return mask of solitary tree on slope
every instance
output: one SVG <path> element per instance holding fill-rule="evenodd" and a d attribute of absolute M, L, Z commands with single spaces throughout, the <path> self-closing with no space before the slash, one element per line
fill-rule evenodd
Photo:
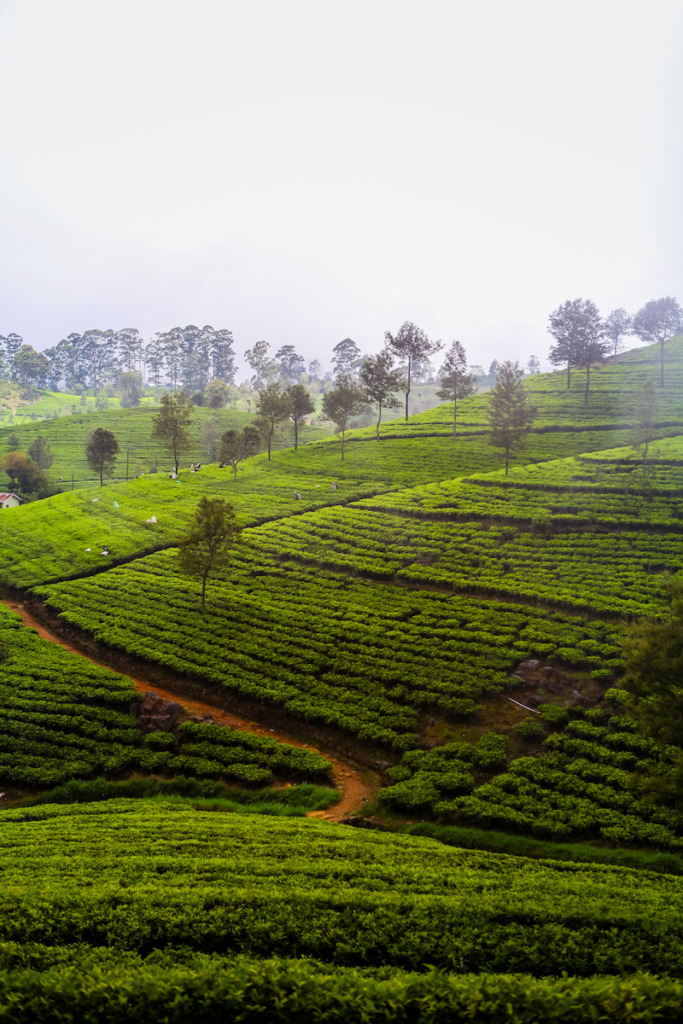
<path fill-rule="evenodd" d="M 192 419 L 193 403 L 187 392 L 183 390 L 175 394 L 166 394 L 162 396 L 160 410 L 154 418 L 152 436 L 164 442 L 172 453 L 174 461 L 174 472 L 178 473 L 180 454 L 190 447 L 191 441 L 188 429 Z"/>
<path fill-rule="evenodd" d="M 523 370 L 517 362 L 506 361 L 500 366 L 496 385 L 488 394 L 488 415 L 490 426 L 489 442 L 494 446 L 505 450 L 505 475 L 509 470 L 509 459 L 524 447 L 529 429 L 537 411 L 530 401 L 528 392 L 523 383 Z"/>
<path fill-rule="evenodd" d="M 185 574 L 202 577 L 202 611 L 205 607 L 206 585 L 210 573 L 228 566 L 240 529 L 236 522 L 233 506 L 221 498 L 208 498 L 204 496 L 200 500 L 188 532 L 178 543 L 178 558 L 181 570 Z"/>
<path fill-rule="evenodd" d="M 385 340 L 388 347 L 396 356 L 406 364 L 407 380 L 405 395 L 405 420 L 409 419 L 409 398 L 411 387 L 412 368 L 415 361 L 423 361 L 442 347 L 441 341 L 430 341 L 424 331 L 411 322 L 405 322 L 394 336 L 389 332 L 385 332 Z"/>
<path fill-rule="evenodd" d="M 96 428 L 90 435 L 86 443 L 86 458 L 91 469 L 99 474 L 100 483 L 102 487 L 104 474 L 111 477 L 119 450 L 119 445 L 114 433 L 104 428 Z"/>
<path fill-rule="evenodd" d="M 660 385 L 664 386 L 664 343 L 681 332 L 683 328 L 683 312 L 676 299 L 669 296 L 650 301 L 636 313 L 633 319 L 633 332 L 643 340 L 652 343 L 657 341 L 660 345 Z"/>
<path fill-rule="evenodd" d="M 456 438 L 457 406 L 458 400 L 468 397 L 474 393 L 475 387 L 473 375 L 467 372 L 467 362 L 464 346 L 458 341 L 453 341 L 447 352 L 441 374 L 441 388 L 435 393 L 445 401 L 453 400 L 454 406 L 453 429 L 453 437 Z"/>
<path fill-rule="evenodd" d="M 406 383 L 401 370 L 393 367 L 393 356 L 389 350 L 385 350 L 376 355 L 368 356 L 363 363 L 360 372 L 360 382 L 370 400 L 378 404 L 378 418 L 376 426 L 376 437 L 379 442 L 380 436 L 379 429 L 381 421 L 383 408 L 395 408 L 400 405 L 400 401 L 395 397 L 395 392 L 405 387 Z"/>

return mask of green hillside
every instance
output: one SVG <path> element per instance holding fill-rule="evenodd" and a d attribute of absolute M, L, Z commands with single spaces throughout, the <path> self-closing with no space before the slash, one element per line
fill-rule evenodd
<path fill-rule="evenodd" d="M 86 438 L 95 428 L 102 427 L 115 433 L 120 448 L 112 480 L 117 481 L 126 480 L 126 462 L 130 479 L 140 472 L 148 473 L 158 467 L 160 472 L 174 467 L 167 448 L 152 437 L 153 421 L 159 410 L 151 404 L 129 409 L 112 408 L 102 412 L 79 412 L 40 422 L 21 422 L 0 429 L 0 455 L 10 450 L 9 439 L 12 434 L 19 439 L 19 449 L 26 453 L 36 437 L 41 436 L 49 442 L 55 459 L 47 474 L 51 481 L 62 484 L 63 488 L 72 488 L 72 477 L 76 488 L 99 486 L 99 477 L 89 468 L 85 455 Z M 241 429 L 253 421 L 253 415 L 243 411 L 196 407 L 189 433 L 193 444 L 182 456 L 182 465 L 188 466 L 193 462 L 204 462 L 208 459 L 210 445 L 206 432 L 208 423 L 215 423 L 211 436 L 218 438 L 227 429 Z M 328 432 L 317 426 L 303 426 L 299 432 L 302 443 L 324 436 Z M 291 444 L 289 427 L 281 426 L 275 441 L 275 448 Z"/>
<path fill-rule="evenodd" d="M 638 1006 L 640 1020 L 674 1020 L 680 985 L 681 961 L 681 894 L 677 879 L 632 871 L 544 862 L 531 870 L 524 859 L 448 848 L 425 840 L 365 833 L 317 823 L 200 813 L 183 803 L 122 801 L 73 807 L 50 807 L 4 813 L 0 830 L 3 877 L 12 897 L 0 925 L 0 981 L 12 1021 L 133 1020 L 135 1014 L 158 1021 L 220 1020 L 232 1006 L 238 1020 L 359 1020 L 590 1021 L 609 1010 L 611 1019 L 626 1021 L 625 1007 Z"/>
<path fill-rule="evenodd" d="M 249 459 L 236 474 L 215 466 L 81 489 L 0 513 L 0 581 L 96 644 L 96 656 L 205 701 L 281 724 L 292 744 L 197 718 L 147 733 L 138 722 L 141 687 L 23 629 L 8 611 L 0 617 L 0 649 L 7 657 L 0 695 L 0 780 L 14 799 L 59 785 L 41 804 L 2 811 L 0 833 L 6 896 L 0 930 L 0 992 L 13 1020 L 222 1021 L 234 1010 L 236 1020 L 572 1021 L 678 1021 L 681 997 L 680 884 L 683 813 L 633 789 L 637 777 L 668 779 L 677 751 L 644 735 L 623 704 L 624 644 L 637 618 L 663 616 L 671 579 L 683 569 L 683 338 L 667 344 L 667 385 L 657 391 L 656 426 L 646 462 L 637 441 L 636 403 L 643 384 L 658 374 L 658 348 L 632 351 L 593 373 L 587 406 L 580 373 L 539 375 L 528 380 L 541 417 L 508 476 L 485 431 L 486 394 L 464 401 L 455 440 L 449 405 L 385 425 L 379 443 L 370 429 L 349 433 L 343 462 L 337 437 Z M 209 578 L 202 612 L 199 581 L 180 574 L 175 546 L 205 494 L 230 499 L 243 529 L 231 567 Z M 390 831 L 259 814 L 300 814 L 336 799 L 332 791 L 297 783 L 339 781 L 326 755 L 294 745 L 309 737 L 348 766 L 369 765 L 378 774 L 352 819 Z M 151 430 L 146 410 L 123 410 L 118 429 Z M 83 436 L 65 436 L 62 459 L 75 458 Z M 486 852 L 487 846 L 510 851 L 527 842 L 529 858 Z M 628 857 L 638 869 L 600 865 L 611 857 Z"/>

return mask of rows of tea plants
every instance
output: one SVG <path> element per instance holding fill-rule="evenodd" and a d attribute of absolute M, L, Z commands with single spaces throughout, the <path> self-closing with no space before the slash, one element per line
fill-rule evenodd
<path fill-rule="evenodd" d="M 633 779 L 636 774 L 665 775 L 671 770 L 675 752 L 640 734 L 635 721 L 624 715 L 609 716 L 599 710 L 565 709 L 550 706 L 541 709 L 546 718 L 562 727 L 545 738 L 547 752 L 541 756 L 514 758 L 506 770 L 465 797 L 454 796 L 433 804 L 434 812 L 446 818 L 463 818 L 484 826 L 559 838 L 596 837 L 616 845 L 650 845 L 662 849 L 683 850 L 683 816 L 679 811 L 638 798 L 633 792 Z"/>
<path fill-rule="evenodd" d="M 320 777 L 328 774 L 332 765 L 317 753 L 209 723 L 184 723 L 177 734 L 153 732 L 143 737 L 131 708 L 140 698 L 129 679 L 94 664 L 23 627 L 18 617 L 0 604 L 0 647 L 5 654 L 0 689 L 0 784 L 45 788 L 73 779 L 103 775 L 111 778 L 129 770 L 218 778 L 228 781 L 264 785 L 278 778 Z"/>
<path fill-rule="evenodd" d="M 683 528 L 683 482 L 679 468 L 668 460 L 650 463 L 645 477 L 638 463 L 621 461 L 633 450 L 624 448 L 559 460 L 512 469 L 508 477 L 500 473 L 479 474 L 374 496 L 363 501 L 361 507 L 415 517 L 448 520 L 517 520 L 531 524 L 540 530 L 573 527 L 589 527 L 681 532 Z M 681 438 L 671 440 L 669 454 L 681 450 Z"/>
<path fill-rule="evenodd" d="M 278 463 L 269 463 L 259 455 L 240 470 L 236 481 L 230 470 L 209 466 L 196 473 L 182 471 L 178 480 L 170 480 L 167 474 L 146 476 L 125 484 L 106 486 L 97 490 L 79 490 L 17 508 L 4 510 L 0 535 L 0 582 L 13 587 L 28 587 L 37 583 L 86 575 L 138 554 L 161 549 L 175 543 L 187 529 L 201 496 L 218 496 L 230 501 L 242 526 L 255 524 L 374 493 L 373 486 L 354 480 L 336 481 L 333 476 L 308 478 L 281 471 Z M 105 544 L 109 554 L 102 554 Z"/>
<path fill-rule="evenodd" d="M 509 526 L 492 526 L 488 524 L 417 521 L 351 505 L 288 519 L 245 533 L 245 540 L 257 550 L 281 558 L 300 559 L 336 569 L 422 585 L 440 585 L 456 590 L 514 599 L 519 598 L 598 614 L 641 615 L 656 613 L 665 597 L 668 574 L 683 570 L 683 550 L 680 537 L 646 533 L 569 532 L 548 537 Z"/>
<path fill-rule="evenodd" d="M 187 803 L 118 800 L 78 805 L 44 805 L 6 812 L 0 819 L 0 861 L 5 895 L 0 931 L 2 943 L 77 943 L 147 953 L 164 946 L 211 953 L 318 958 L 337 965 L 421 969 L 426 965 L 461 973 L 484 971 L 526 972 L 540 976 L 651 971 L 679 976 L 683 968 L 682 943 L 683 899 L 678 878 L 615 868 L 544 861 L 531 866 L 523 858 L 456 849 L 418 838 L 331 827 L 309 819 L 281 819 L 194 811 Z"/>
<path fill-rule="evenodd" d="M 369 741 L 404 747 L 413 745 L 423 716 L 434 708 L 453 714 L 470 714 L 484 694 L 503 690 L 509 683 L 509 672 L 520 660 L 535 655 L 610 667 L 617 666 L 622 626 L 498 602 L 478 601 L 457 595 L 386 587 L 316 568 L 286 564 L 245 546 L 226 573 L 208 580 L 206 613 L 201 613 L 198 582 L 180 575 L 174 552 L 161 552 L 90 578 L 37 588 L 37 594 L 66 620 L 88 631 L 102 642 L 253 699 L 280 706 L 304 718 L 333 724 Z"/>
<path fill-rule="evenodd" d="M 83 1024 L 85 1020 L 106 1024 L 219 1024 L 226 1020 L 249 1024 L 272 1020 L 283 1024 L 313 1021 L 329 1024 L 430 1024 L 461 1019 L 476 1024 L 593 1024 L 600 1019 L 619 1024 L 632 1024 L 636 1012 L 639 1024 L 679 1024 L 683 982 L 644 973 L 626 976 L 538 978 L 528 974 L 448 974 L 431 968 L 421 973 L 394 968 L 356 968 L 288 958 L 263 958 L 157 950 L 147 956 L 125 950 L 76 946 L 0 943 L 0 976 L 4 1012 L 12 1024 Z"/>

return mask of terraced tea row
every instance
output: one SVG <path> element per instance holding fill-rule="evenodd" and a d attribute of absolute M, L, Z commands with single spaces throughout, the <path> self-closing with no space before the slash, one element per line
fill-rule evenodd
<path fill-rule="evenodd" d="M 409 520 L 357 506 L 349 506 L 292 518 L 245 533 L 245 539 L 254 549 L 274 557 L 314 563 L 332 569 L 425 586 L 436 585 L 463 592 L 513 599 L 522 599 L 594 614 L 621 615 L 657 614 L 665 598 L 668 575 L 683 569 L 683 547 L 679 536 L 631 533 L 565 533 L 551 537 L 510 526 L 490 526 L 486 523 L 433 522 Z"/>
<path fill-rule="evenodd" d="M 314 752 L 220 726 L 188 722 L 180 726 L 177 736 L 167 731 L 142 734 L 133 709 L 142 698 L 129 680 L 43 639 L 22 626 L 17 616 L 0 604 L 0 645 L 5 654 L 0 691 L 0 784 L 46 788 L 69 780 L 96 776 L 115 777 L 128 770 L 217 778 L 262 786 L 273 781 L 273 772 L 280 777 L 325 777 L 332 765 Z"/>
<path fill-rule="evenodd" d="M 672 769 L 672 751 L 637 733 L 636 722 L 624 715 L 609 716 L 605 711 L 543 705 L 540 720 L 529 716 L 524 722 L 530 740 L 543 734 L 542 722 L 559 727 L 544 739 L 548 754 L 516 758 L 490 781 L 476 788 L 473 773 L 477 766 L 489 769 L 506 766 L 505 739 L 490 733 L 475 748 L 465 743 L 451 743 L 429 750 L 406 751 L 400 764 L 387 771 L 391 785 L 379 794 L 384 805 L 411 813 L 428 811 L 447 821 L 465 821 L 483 827 L 563 839 L 595 837 L 618 845 L 630 846 L 644 844 L 666 849 L 683 850 L 683 814 L 638 798 L 633 789 L 633 774 L 664 775 Z"/>
<path fill-rule="evenodd" d="M 518 606 L 378 585 L 322 570 L 290 566 L 245 547 L 227 574 L 208 581 L 206 614 L 201 613 L 197 583 L 180 575 L 173 552 L 163 552 L 84 580 L 37 588 L 37 593 L 67 621 L 81 627 L 105 643 L 265 703 L 280 705 L 305 719 L 329 722 L 365 740 L 403 747 L 414 745 L 423 717 L 435 709 L 458 716 L 473 711 L 483 694 L 504 690 L 512 666 L 533 654 L 566 657 L 569 662 L 611 667 L 620 651 L 621 627 Z"/>
<path fill-rule="evenodd" d="M 540 976 L 649 970 L 680 977 L 682 898 L 678 879 L 623 869 L 542 862 L 533 867 L 521 858 L 453 849 L 424 840 L 329 826 L 309 820 L 284 820 L 196 812 L 186 805 L 158 800 L 109 802 L 65 807 L 45 806 L 4 813 L 0 825 L 0 854 L 6 898 L 0 928 L 2 942 L 81 943 L 146 953 L 164 947 L 256 956 L 316 957 L 334 964 L 422 969 L 426 964 L 448 971 L 523 971 Z"/>

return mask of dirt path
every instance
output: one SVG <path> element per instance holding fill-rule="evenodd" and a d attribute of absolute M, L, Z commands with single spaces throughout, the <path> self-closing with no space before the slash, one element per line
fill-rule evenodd
<path fill-rule="evenodd" d="M 310 812 L 307 816 L 337 822 L 361 808 L 363 803 L 373 798 L 377 789 L 377 775 L 368 769 L 361 769 L 350 762 L 260 724 L 217 707 L 207 702 L 191 699 L 170 688 L 165 688 L 129 675 L 137 691 L 143 693 L 152 692 L 165 699 L 180 704 L 189 714 L 207 716 L 217 723 L 276 740 L 319 753 L 332 763 L 332 782 L 342 795 L 339 802 L 327 810 Z M 16 600 L 3 600 L 5 606 L 19 614 L 25 626 L 34 629 L 41 637 L 85 658 L 95 664 L 110 669 L 106 662 L 93 658 L 54 632 Z"/>

